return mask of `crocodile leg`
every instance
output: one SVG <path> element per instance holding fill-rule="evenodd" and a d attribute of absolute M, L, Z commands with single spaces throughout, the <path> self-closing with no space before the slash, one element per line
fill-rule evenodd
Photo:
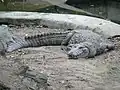
<path fill-rule="evenodd" d="M 97 51 L 96 55 L 99 55 L 103 53 L 108 51 L 113 50 L 115 49 L 115 45 L 112 43 L 108 43 L 110 42 L 106 43 L 100 43 L 100 47 L 97 49 Z"/>
<path fill-rule="evenodd" d="M 77 32 L 73 31 L 69 33 L 68 34 L 64 40 L 62 41 L 61 46 L 61 50 L 62 50 L 66 53 L 68 52 L 66 52 L 68 48 L 69 47 L 70 50 L 70 46 L 65 47 L 67 46 L 65 45 L 68 45 L 68 43 L 72 37 L 72 36 Z"/>

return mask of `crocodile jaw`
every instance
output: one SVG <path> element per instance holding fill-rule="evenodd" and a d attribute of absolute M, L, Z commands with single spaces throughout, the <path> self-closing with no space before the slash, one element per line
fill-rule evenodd
<path fill-rule="evenodd" d="M 72 44 L 71 48 L 69 48 L 69 51 L 67 53 L 68 57 L 72 59 L 75 59 L 88 57 L 89 53 L 90 53 L 89 49 L 83 45 L 79 44 Z M 67 46 L 70 47 L 70 46 L 71 45 Z"/>

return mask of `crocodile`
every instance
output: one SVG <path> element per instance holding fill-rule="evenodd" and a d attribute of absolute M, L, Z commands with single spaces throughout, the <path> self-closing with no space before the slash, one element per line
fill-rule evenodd
<path fill-rule="evenodd" d="M 89 30 L 75 30 L 71 31 L 61 32 L 45 33 L 31 36 L 27 36 L 19 38 L 15 38 L 14 36 L 13 40 L 15 41 L 8 44 L 7 52 L 11 52 L 18 49 L 32 47 L 49 46 L 61 46 L 61 49 L 67 54 L 69 58 L 75 59 L 80 58 L 93 57 L 97 55 L 99 55 L 115 48 L 115 46 L 113 42 L 103 36 L 93 32 Z"/>
<path fill-rule="evenodd" d="M 13 37 L 15 35 L 11 35 L 13 34 L 9 32 L 9 27 L 6 25 L 0 25 L 0 55 L 4 57 L 6 57 L 6 52 L 8 45 L 9 42 L 14 42 Z"/>

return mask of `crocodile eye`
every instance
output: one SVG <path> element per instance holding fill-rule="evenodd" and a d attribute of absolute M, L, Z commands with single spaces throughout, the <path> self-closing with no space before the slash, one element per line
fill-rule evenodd
<path fill-rule="evenodd" d="M 82 49 L 84 47 L 79 47 L 79 49 Z"/>
<path fill-rule="evenodd" d="M 73 45 L 68 46 L 71 48 L 72 46 Z"/>
<path fill-rule="evenodd" d="M 89 49 L 85 48 L 81 51 L 86 52 L 88 52 L 88 50 Z"/>
<path fill-rule="evenodd" d="M 73 48 L 74 46 L 75 45 L 71 44 L 67 46 L 70 48 Z"/>
<path fill-rule="evenodd" d="M 74 45 L 74 49 L 75 48 L 78 46 Z"/>

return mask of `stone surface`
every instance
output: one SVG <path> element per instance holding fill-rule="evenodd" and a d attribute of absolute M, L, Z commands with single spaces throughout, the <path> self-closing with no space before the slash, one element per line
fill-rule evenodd
<path fill-rule="evenodd" d="M 6 23 L 5 22 L 13 24 L 24 24 L 22 23 L 29 25 L 42 25 L 46 26 L 50 28 L 54 28 L 71 29 L 75 29 L 79 28 L 86 29 L 86 28 L 94 31 L 95 32 L 102 34 L 108 37 L 111 36 L 117 35 L 120 34 L 120 25 L 117 24 L 110 21 L 97 18 L 87 16 L 79 15 L 62 14 L 55 14 L 45 13 L 29 12 L 0 12 L 0 20 L 1 24 L 2 22 Z"/>
<path fill-rule="evenodd" d="M 10 57 L 6 56 L 6 58 L 2 57 L 0 57 L 0 90 L 31 90 L 29 89 L 36 90 L 46 90 L 47 88 L 47 75 L 44 74 L 36 71 L 37 70 L 31 70 L 30 71 L 29 66 L 26 65 L 18 59 L 11 55 Z M 1 54 L 5 53 L 5 51 L 7 48 L 8 42 L 14 41 L 13 40 L 13 36 L 9 31 L 10 28 L 5 25 L 1 25 L 3 26 L 0 26 L 0 50 Z"/>
<path fill-rule="evenodd" d="M 28 66 L 23 64 L 20 60 L 19 62 L 19 59 L 8 57 L 9 58 L 5 59 L 0 58 L 0 88 L 1 88 L 0 90 L 31 90 L 29 89 L 35 90 L 39 90 L 41 89 L 46 90 L 47 88 L 47 76 L 45 74 L 37 72 L 34 70 L 30 70 Z"/>
<path fill-rule="evenodd" d="M 48 75 L 48 90 L 120 90 L 120 42 L 120 38 L 119 37 L 117 43 L 118 47 L 114 51 L 108 52 L 99 56 L 94 57 L 96 58 L 91 58 L 87 59 L 81 58 L 76 60 L 70 59 L 68 59 L 66 55 L 61 51 L 60 47 L 51 46 L 35 48 L 29 48 L 16 51 L 7 55 L 9 61 L 19 62 L 20 61 L 24 63 L 25 65 L 29 66 L 30 69 L 40 73 L 44 73 Z M 56 32 L 59 30 L 46 28 L 36 27 L 26 27 L 14 26 L 16 27 L 11 27 L 12 30 L 15 35 L 18 35 L 23 36 L 26 34 L 30 35 L 34 35 L 38 33 L 45 32 Z M 36 88 L 31 85 L 34 81 L 32 81 L 30 85 L 32 86 L 30 87 Z M 24 82 L 24 83 L 30 79 L 25 79 Z M 10 59 L 9 56 L 12 56 Z M 29 85 L 27 82 L 26 85 Z M 11 62 L 10 66 L 12 64 Z"/>
<path fill-rule="evenodd" d="M 77 90 L 81 89 L 82 90 L 98 90 L 96 89 L 111 90 L 120 89 L 119 84 L 120 86 L 120 71 L 119 73 L 120 67 L 120 59 L 119 54 L 120 56 L 119 44 L 118 48 L 114 51 L 104 54 L 95 58 L 86 59 L 72 60 L 67 59 L 67 58 L 64 53 L 60 51 L 60 49 L 54 47 L 43 47 L 30 49 L 24 49 L 21 51 L 17 51 L 13 53 L 8 54 L 7 59 L 1 58 L 0 59 L 0 85 L 3 90 L 11 90 L 9 89 L 16 90 L 27 90 L 31 89 L 36 90 L 40 88 L 38 86 L 42 85 L 42 88 L 46 89 L 46 84 L 47 80 L 46 76 L 38 73 L 45 72 L 50 76 L 49 77 L 48 82 L 49 80 L 49 87 L 50 87 L 54 90 L 67 90 L 65 89 Z M 6 22 L 10 20 L 12 24 L 22 24 L 25 20 L 25 24 L 31 24 L 28 26 L 32 26 L 33 21 L 37 20 L 36 21 L 35 23 L 42 25 L 46 25 L 46 27 L 55 28 L 69 29 L 72 28 L 72 29 L 77 28 L 88 28 L 97 32 L 101 33 L 105 35 L 112 36 L 120 34 L 119 29 L 120 31 L 120 26 L 117 24 L 101 19 L 90 17 L 78 15 L 69 15 L 53 14 L 35 13 L 29 12 L 31 13 L 21 12 L 1 12 L 0 14 L 0 18 L 1 22 L 6 21 Z M 12 27 L 14 34 L 23 36 L 26 34 L 31 34 L 41 32 L 47 32 L 47 31 L 51 32 L 53 30 L 47 29 L 48 30 L 38 27 L 23 27 L 15 26 L 17 27 Z M 40 84 L 39 82 L 45 83 L 43 84 L 45 85 Z M 45 76 L 45 77 L 40 78 L 42 77 L 40 76 Z"/>

